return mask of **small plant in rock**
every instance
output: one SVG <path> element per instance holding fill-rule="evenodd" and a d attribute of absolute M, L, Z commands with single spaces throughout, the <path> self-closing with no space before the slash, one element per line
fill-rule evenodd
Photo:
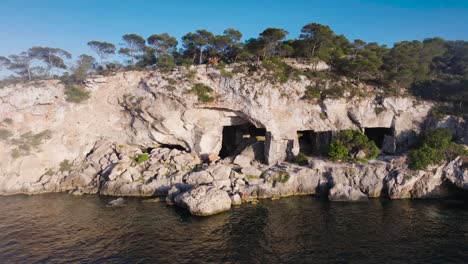
<path fill-rule="evenodd" d="M 294 163 L 295 163 L 301 166 L 304 166 L 309 164 L 308 158 L 303 152 L 299 152 L 294 158 Z"/>
<path fill-rule="evenodd" d="M 375 114 L 378 115 L 386 110 L 382 107 L 380 106 L 378 106 L 374 108 Z"/>
<path fill-rule="evenodd" d="M 66 87 L 65 89 L 65 93 L 66 101 L 74 103 L 80 103 L 85 101 L 89 99 L 90 97 L 90 92 L 86 91 L 84 88 L 74 85 L 76 86 Z"/>
<path fill-rule="evenodd" d="M 144 153 L 137 155 L 134 157 L 134 161 L 138 164 L 140 164 L 148 160 L 149 158 L 149 154 L 147 153 Z"/>
<path fill-rule="evenodd" d="M 13 149 L 11 153 L 12 158 L 15 159 L 19 158 L 21 155 L 22 157 L 22 155 L 19 149 L 17 148 L 15 149 Z"/>
<path fill-rule="evenodd" d="M 326 120 L 327 118 L 327 114 L 325 112 L 321 112 L 320 115 L 319 115 L 322 120 Z"/>
<path fill-rule="evenodd" d="M 33 132 L 28 132 L 23 134 L 18 138 L 14 138 L 10 140 L 12 144 L 17 146 L 18 147 L 13 150 L 12 156 L 16 158 L 23 156 L 29 155 L 31 152 L 31 150 L 38 149 L 43 142 L 45 140 L 50 139 L 52 134 L 50 130 L 45 130 L 39 133 L 35 134 L 31 133 Z"/>
<path fill-rule="evenodd" d="M 342 130 L 337 133 L 333 138 L 329 148 L 328 156 L 334 161 L 357 162 L 364 162 L 377 157 L 379 153 L 379 150 L 375 143 L 368 138 L 365 134 L 360 131 L 354 130 Z"/>
<path fill-rule="evenodd" d="M 210 87 L 204 84 L 200 83 L 196 83 L 192 88 L 190 91 L 190 93 L 196 94 L 198 97 L 198 101 L 205 103 L 213 102 L 216 99 L 211 94 L 213 91 L 214 90 Z"/>
<path fill-rule="evenodd" d="M 197 71 L 195 70 L 189 70 L 187 74 L 186 73 L 186 78 L 190 80 L 194 80 L 197 75 Z"/>
<path fill-rule="evenodd" d="M 0 140 L 6 140 L 13 136 L 13 133 L 7 129 L 0 128 Z"/>
<path fill-rule="evenodd" d="M 47 169 L 45 173 L 44 174 L 44 175 L 51 176 L 52 176 L 56 173 L 53 169 L 49 168 L 50 169 Z"/>
<path fill-rule="evenodd" d="M 258 179 L 260 177 L 256 175 L 247 175 L 244 177 L 248 180 Z"/>
<path fill-rule="evenodd" d="M 305 90 L 304 97 L 307 99 L 320 99 L 321 93 L 321 89 L 317 86 L 312 86 L 310 85 L 306 87 L 306 92 Z"/>
<path fill-rule="evenodd" d="M 290 178 L 290 174 L 288 172 L 284 171 L 280 171 L 277 176 L 276 178 L 276 182 L 282 183 L 286 183 Z"/>
<path fill-rule="evenodd" d="M 73 168 L 73 163 L 72 163 L 68 160 L 66 159 L 62 161 L 59 165 L 59 170 L 60 172 L 71 171 Z"/>
<path fill-rule="evenodd" d="M 9 118 L 5 118 L 3 121 L 4 124 L 8 125 L 12 125 L 13 123 L 13 119 Z"/>

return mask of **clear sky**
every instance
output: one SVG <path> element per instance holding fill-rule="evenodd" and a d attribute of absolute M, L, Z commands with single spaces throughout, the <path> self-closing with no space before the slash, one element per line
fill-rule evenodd
<path fill-rule="evenodd" d="M 143 0 L 0 0 L 0 55 L 7 55 L 17 53 L 35 45 L 40 45 L 63 48 L 71 52 L 76 56 L 83 53 L 92 54 L 85 44 L 90 40 L 99 40 L 119 43 L 122 35 L 128 33 L 136 33 L 148 38 L 150 34 L 167 32 L 179 38 L 187 32 L 204 28 L 220 35 L 225 28 L 232 27 L 238 29 L 244 34 L 244 38 L 255 37 L 266 27 L 277 27 L 285 29 L 290 32 L 289 37 L 296 37 L 304 23 L 315 22 L 329 25 L 337 34 L 343 34 L 352 41 L 357 38 L 389 45 L 397 41 L 417 39 L 421 40 L 427 37 L 438 36 L 448 39 L 459 39 L 468 40 L 468 0 L 377 0 L 373 1 L 343 0 L 316 0 L 198 0 L 194 1 L 172 0 L 159 1 Z"/>

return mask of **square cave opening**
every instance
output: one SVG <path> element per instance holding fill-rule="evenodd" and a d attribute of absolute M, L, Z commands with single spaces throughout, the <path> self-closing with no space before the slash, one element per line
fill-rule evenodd
<path fill-rule="evenodd" d="M 364 132 L 366 136 L 376 144 L 379 149 L 381 149 L 383 145 L 386 134 L 388 136 L 392 136 L 393 134 L 393 130 L 392 128 L 382 127 L 374 127 L 372 128 L 364 128 Z"/>
<path fill-rule="evenodd" d="M 222 133 L 222 147 L 219 153 L 219 157 L 223 159 L 229 157 L 235 156 L 241 153 L 248 146 L 258 142 L 262 145 L 260 148 L 262 153 L 256 153 L 256 160 L 263 161 L 263 154 L 264 143 L 266 135 L 266 128 L 259 128 L 255 127 L 252 123 L 246 123 L 240 125 L 224 126 Z"/>
<path fill-rule="evenodd" d="M 298 136 L 300 152 L 301 152 L 307 155 L 314 156 L 325 156 L 327 155 L 332 136 L 332 131 L 322 131 L 304 130 L 297 132 Z"/>

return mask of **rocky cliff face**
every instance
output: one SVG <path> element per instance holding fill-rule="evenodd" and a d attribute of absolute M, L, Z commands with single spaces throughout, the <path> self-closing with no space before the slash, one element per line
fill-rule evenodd
<path fill-rule="evenodd" d="M 227 192 L 233 200 L 272 197 L 299 194 L 328 193 L 331 188 L 331 197 L 355 196 L 354 188 L 368 197 L 378 197 L 383 193 L 393 198 L 421 197 L 443 193 L 442 187 L 448 179 L 457 186 L 464 185 L 456 181 L 466 176 L 466 172 L 457 167 L 450 178 L 441 171 L 418 173 L 409 178 L 406 168 L 395 166 L 393 160 L 381 161 L 365 165 L 333 164 L 317 159 L 305 168 L 282 162 L 300 151 L 298 132 L 326 132 L 332 134 L 338 130 L 383 128 L 390 132 L 383 136 L 382 151 L 388 154 L 400 153 L 416 143 L 416 137 L 425 121 L 432 105 L 409 97 L 403 98 L 374 96 L 318 101 L 304 99 L 305 87 L 316 84 L 302 75 L 298 80 L 275 84 L 262 74 L 228 73 L 204 66 L 164 73 L 154 71 L 118 73 L 112 76 L 89 79 L 85 86 L 91 93 L 91 99 L 79 105 L 65 102 L 62 85 L 57 81 L 45 81 L 21 84 L 0 89 L 0 155 L 0 194 L 68 191 L 79 193 L 98 193 L 114 195 L 169 195 L 169 200 L 190 208 L 192 202 L 204 193 L 223 201 L 228 201 L 215 190 Z M 213 102 L 203 103 L 190 91 L 196 82 L 212 88 Z M 453 127 L 463 140 L 467 140 L 465 123 L 460 120 L 442 122 L 431 125 Z M 184 195 L 185 199 L 175 197 L 200 185 L 214 186 L 216 190 L 210 188 Z M 375 94 L 372 87 L 350 83 L 367 94 Z M 255 137 L 247 138 L 243 128 L 252 132 Z M 148 160 L 142 161 L 143 152 L 149 152 Z M 431 184 L 417 185 L 424 179 Z"/>

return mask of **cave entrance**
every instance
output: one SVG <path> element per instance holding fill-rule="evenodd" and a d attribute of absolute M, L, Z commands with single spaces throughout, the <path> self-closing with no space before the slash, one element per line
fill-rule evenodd
<path fill-rule="evenodd" d="M 224 158 L 238 155 L 243 150 L 248 146 L 256 142 L 260 142 L 264 143 L 266 135 L 266 129 L 262 128 L 258 128 L 249 122 L 245 124 L 228 126 L 223 126 L 222 139 L 222 147 L 218 156 L 223 159 Z"/>
<path fill-rule="evenodd" d="M 322 131 L 318 132 L 310 130 L 297 131 L 298 136 L 300 152 L 301 152 L 307 155 L 318 156 L 323 156 L 327 155 L 332 136 L 332 131 Z"/>
<path fill-rule="evenodd" d="M 374 142 L 379 149 L 381 149 L 383 145 L 385 137 L 386 136 L 392 136 L 393 134 L 393 130 L 392 128 L 382 127 L 375 127 L 373 128 L 364 128 L 364 132 L 367 137 Z"/>

